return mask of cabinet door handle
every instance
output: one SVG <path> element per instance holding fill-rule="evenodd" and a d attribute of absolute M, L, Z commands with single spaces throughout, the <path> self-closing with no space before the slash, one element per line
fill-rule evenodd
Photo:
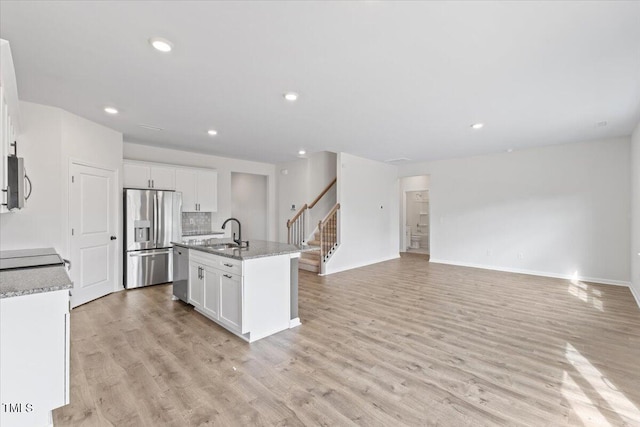
<path fill-rule="evenodd" d="M 233 277 L 230 275 L 224 274 L 223 276 L 230 279 Z"/>
<path fill-rule="evenodd" d="M 148 188 L 151 188 L 151 180 L 148 179 Z"/>
<path fill-rule="evenodd" d="M 155 184 L 154 180 L 151 180 L 152 188 L 155 188 Z"/>
<path fill-rule="evenodd" d="M 233 264 L 224 263 L 223 265 L 227 267 L 233 267 Z"/>

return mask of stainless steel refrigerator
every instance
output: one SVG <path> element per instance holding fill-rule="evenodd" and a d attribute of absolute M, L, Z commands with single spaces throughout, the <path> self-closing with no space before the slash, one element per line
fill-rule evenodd
<path fill-rule="evenodd" d="M 180 192 L 152 190 L 124 189 L 124 234 L 125 238 L 124 251 L 124 287 L 128 289 L 169 282 L 173 280 L 172 242 L 181 240 L 181 214 L 182 196 Z"/>

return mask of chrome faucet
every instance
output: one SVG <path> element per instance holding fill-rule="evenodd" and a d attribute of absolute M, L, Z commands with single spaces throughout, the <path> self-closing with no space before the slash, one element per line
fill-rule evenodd
<path fill-rule="evenodd" d="M 227 218 L 223 223 L 221 227 L 223 229 L 225 229 L 226 224 L 230 221 L 235 221 L 238 225 L 238 239 L 236 239 L 236 235 L 237 234 L 233 233 L 233 241 L 240 246 L 242 246 L 241 229 L 241 224 L 239 220 L 235 218 Z M 247 245 L 248 247 L 248 243 L 247 241 Z"/>

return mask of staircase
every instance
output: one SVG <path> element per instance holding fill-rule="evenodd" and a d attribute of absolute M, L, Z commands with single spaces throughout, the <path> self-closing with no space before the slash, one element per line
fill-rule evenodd
<path fill-rule="evenodd" d="M 318 227 L 314 234 L 314 238 L 306 243 L 311 247 L 317 247 L 317 250 L 302 253 L 298 268 L 318 273 L 324 273 L 324 266 L 338 247 L 338 212 L 340 208 L 340 204 L 336 204 L 325 218 L 319 222 Z"/>
<path fill-rule="evenodd" d="M 321 274 L 324 273 L 325 266 L 339 245 L 339 215 L 340 205 L 338 202 L 320 222 L 313 234 L 313 238 L 307 241 L 306 245 L 315 250 L 302 253 L 299 262 L 299 268 L 305 270 Z M 306 215 L 308 210 L 313 208 L 316 204 L 329 190 L 336 182 L 335 178 L 318 196 L 310 205 L 305 204 L 296 214 L 292 219 L 287 221 L 288 235 L 288 243 L 299 245 L 305 245 L 305 240 L 307 236 L 306 227 Z"/>

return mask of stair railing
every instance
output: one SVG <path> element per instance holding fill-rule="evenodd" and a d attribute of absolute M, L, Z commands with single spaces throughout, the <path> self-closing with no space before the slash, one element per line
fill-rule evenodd
<path fill-rule="evenodd" d="M 301 208 L 291 220 L 287 220 L 288 238 L 288 244 L 301 245 L 306 238 L 306 213 L 308 209 L 308 205 L 304 204 Z"/>
<path fill-rule="evenodd" d="M 287 242 L 290 244 L 300 245 L 307 239 L 306 220 L 306 214 L 308 210 L 313 208 L 331 188 L 337 182 L 337 178 L 334 178 L 320 193 L 310 204 L 304 204 L 292 219 L 287 220 L 288 238 Z"/>
<path fill-rule="evenodd" d="M 319 221 L 318 225 L 318 229 L 320 237 L 320 273 L 324 273 L 326 263 L 327 263 L 339 245 L 340 244 L 339 219 L 340 205 L 338 202 L 330 211 L 323 220 Z"/>

